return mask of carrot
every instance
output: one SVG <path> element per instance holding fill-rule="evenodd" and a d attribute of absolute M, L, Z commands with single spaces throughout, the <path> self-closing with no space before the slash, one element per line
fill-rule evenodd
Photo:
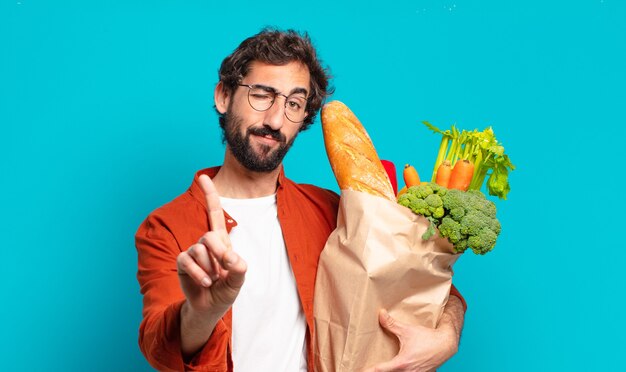
<path fill-rule="evenodd" d="M 474 165 L 468 160 L 458 160 L 452 169 L 448 186 L 449 189 L 458 189 L 463 191 L 467 191 L 471 182 L 473 176 L 474 170 Z"/>
<path fill-rule="evenodd" d="M 452 169 L 450 161 L 446 160 L 442 162 L 438 168 L 436 175 L 436 184 L 447 188 L 449 185 L 450 178 Z"/>
<path fill-rule="evenodd" d="M 403 171 L 403 176 L 405 183 L 407 187 L 415 186 L 420 184 L 420 179 L 418 174 L 416 170 L 412 165 L 406 164 Z"/>

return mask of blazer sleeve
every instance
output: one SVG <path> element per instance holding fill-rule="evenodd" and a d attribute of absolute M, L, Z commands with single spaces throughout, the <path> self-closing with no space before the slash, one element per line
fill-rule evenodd
<path fill-rule="evenodd" d="M 181 249 L 174 235 L 159 216 L 150 215 L 142 224 L 136 233 L 135 240 L 138 257 L 138 269 L 137 276 L 143 298 L 142 320 L 139 331 L 139 347 L 151 366 L 160 371 L 227 371 L 230 334 L 223 320 L 219 321 L 207 343 L 198 353 L 189 360 L 183 360 L 180 335 L 180 310 L 185 300 L 179 281 L 176 261 Z"/>

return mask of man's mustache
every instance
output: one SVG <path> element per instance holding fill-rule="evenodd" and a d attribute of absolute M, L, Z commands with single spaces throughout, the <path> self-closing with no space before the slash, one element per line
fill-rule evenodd
<path fill-rule="evenodd" d="M 282 143 L 286 142 L 286 138 L 284 134 L 279 131 L 281 130 L 275 130 L 265 126 L 263 127 L 252 127 L 248 129 L 248 135 L 253 134 L 251 135 L 264 136 L 271 136 L 273 139 Z"/>

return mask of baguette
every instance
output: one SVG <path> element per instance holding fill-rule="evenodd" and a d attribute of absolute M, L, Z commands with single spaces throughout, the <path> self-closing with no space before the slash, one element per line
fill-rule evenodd
<path fill-rule="evenodd" d="M 324 140 L 327 154 L 330 164 L 341 190 L 347 189 L 364 192 L 394 201 L 396 200 L 390 180 L 378 156 L 371 140 L 361 123 L 349 108 L 340 101 L 332 101 L 323 106 L 321 118 Z"/>

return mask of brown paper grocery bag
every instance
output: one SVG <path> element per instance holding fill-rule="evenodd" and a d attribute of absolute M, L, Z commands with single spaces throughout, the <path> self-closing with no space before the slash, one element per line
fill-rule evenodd
<path fill-rule="evenodd" d="M 414 214 L 407 208 L 385 199 L 365 193 L 345 189 L 341 195 L 337 228 L 330 236 L 321 255 L 317 275 L 314 300 L 315 352 L 315 369 L 320 372 L 331 371 L 358 371 L 393 358 L 399 350 L 397 338 L 380 328 L 378 315 L 380 308 L 386 308 L 392 316 L 405 323 L 435 327 L 447 301 L 453 273 L 452 266 L 460 255 L 454 253 L 451 243 L 437 235 L 425 242 L 421 237 L 428 225 L 428 220 Z"/>

